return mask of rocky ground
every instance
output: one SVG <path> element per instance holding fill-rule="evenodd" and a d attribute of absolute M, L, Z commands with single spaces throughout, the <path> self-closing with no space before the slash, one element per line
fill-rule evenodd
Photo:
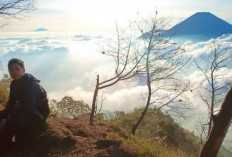
<path fill-rule="evenodd" d="M 7 157 L 128 157 L 135 156 L 120 148 L 121 143 L 119 141 L 111 140 L 106 138 L 109 133 L 119 132 L 121 135 L 120 131 L 104 124 L 97 124 L 94 126 L 88 126 L 89 115 L 83 115 L 79 117 L 74 119 L 62 118 L 55 115 L 50 115 L 47 120 L 47 128 L 34 142 L 27 146 L 18 146 L 6 152 L 4 155 L 2 153 L 0 156 Z"/>

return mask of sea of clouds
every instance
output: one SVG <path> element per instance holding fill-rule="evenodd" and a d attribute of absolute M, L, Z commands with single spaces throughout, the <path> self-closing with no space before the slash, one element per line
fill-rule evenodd
<path fill-rule="evenodd" d="M 96 81 L 96 77 L 99 73 L 101 81 L 113 75 L 114 71 L 114 66 L 112 58 L 109 57 L 102 54 L 101 44 L 108 39 L 106 33 L 104 40 L 101 35 L 86 35 L 75 33 L 57 33 L 31 32 L 26 34 L 16 33 L 4 34 L 0 35 L 0 60 L 3 66 L 3 73 L 7 73 L 7 62 L 12 58 L 20 58 L 25 62 L 26 72 L 30 73 L 42 81 L 41 83 L 47 91 L 50 99 L 55 99 L 60 100 L 63 96 L 68 95 L 78 100 L 83 100 L 89 104 L 91 103 Z M 142 86 L 137 86 L 136 82 L 130 81 L 132 82 L 121 82 L 115 86 L 104 92 L 106 98 L 104 102 L 104 108 L 111 111 L 118 110 L 131 110 L 135 107 L 140 107 L 142 103 L 139 100 L 138 95 L 144 87 Z"/>
<path fill-rule="evenodd" d="M 102 50 L 101 45 L 104 45 L 104 42 L 109 39 L 109 34 L 83 34 L 73 33 L 39 32 L 17 33 L 2 33 L 0 36 L 0 60 L 3 66 L 3 72 L 7 74 L 7 61 L 15 57 L 23 59 L 26 66 L 26 72 L 33 74 L 36 77 L 41 80 L 41 83 L 48 92 L 51 99 L 56 99 L 60 100 L 64 95 L 69 95 L 77 99 L 81 99 L 91 104 L 92 97 L 96 81 L 96 77 L 99 73 L 101 81 L 113 75 L 114 69 L 113 59 L 111 57 L 101 54 Z M 128 111 L 134 108 L 143 106 L 143 102 L 141 102 L 139 96 L 147 87 L 135 81 L 123 81 L 104 92 L 106 97 L 103 108 L 110 110 L 123 110 Z M 216 41 L 212 39 L 208 41 L 196 43 L 191 43 L 191 41 L 185 42 L 183 46 L 186 52 L 185 55 L 197 58 L 202 55 L 209 53 L 208 46 Z M 183 79 L 189 79 L 196 87 L 204 78 L 200 71 L 194 68 L 194 63 L 189 63 L 183 75 Z M 217 39 L 222 43 L 232 46 L 232 35 L 225 35 Z M 231 69 L 224 67 L 219 73 L 224 74 L 228 78 L 232 77 Z M 199 107 L 203 107 L 200 102 L 193 101 L 193 105 Z M 190 98 L 194 97 L 189 95 Z"/>
<path fill-rule="evenodd" d="M 73 32 L 69 33 L 53 32 L 37 32 L 17 33 L 14 32 L 10 33 L 1 33 L 0 38 L 0 58 L 3 68 L 3 73 L 7 73 L 7 62 L 12 58 L 20 58 L 25 62 L 26 68 L 26 72 L 30 73 L 41 80 L 41 84 L 47 91 L 50 99 L 61 100 L 64 95 L 72 96 L 75 100 L 82 100 L 89 104 L 91 104 L 96 81 L 96 77 L 99 73 L 101 81 L 108 78 L 114 74 L 114 62 L 112 58 L 101 53 L 102 51 L 101 45 L 104 45 L 105 41 L 110 39 L 110 33 L 99 34 L 84 33 L 82 34 Z M 132 80 L 121 82 L 114 86 L 104 90 L 104 97 L 103 108 L 112 112 L 118 110 L 130 111 L 136 108 L 143 107 L 145 104 L 145 100 L 141 97 L 146 91 L 148 87 L 135 79 Z M 205 113 L 207 108 L 199 97 L 195 92 L 188 92 L 183 96 L 188 97 L 192 108 L 194 108 L 194 113 L 190 113 L 193 117 L 190 123 L 182 123 L 191 130 L 195 130 L 194 121 L 199 120 L 201 116 Z M 201 56 L 210 53 L 208 47 L 208 46 L 216 41 L 213 38 L 212 40 L 197 43 L 193 43 L 190 41 L 184 43 L 183 47 L 186 52 L 184 55 L 197 58 Z M 200 71 L 194 68 L 194 64 L 192 61 L 185 69 L 186 73 L 181 76 L 185 79 L 189 79 L 193 85 L 193 89 L 197 88 L 204 78 Z M 224 35 L 216 40 L 226 44 L 232 46 L 232 35 Z M 225 75 L 225 78 L 231 80 L 232 76 L 232 70 L 226 67 L 219 71 L 220 74 Z"/>

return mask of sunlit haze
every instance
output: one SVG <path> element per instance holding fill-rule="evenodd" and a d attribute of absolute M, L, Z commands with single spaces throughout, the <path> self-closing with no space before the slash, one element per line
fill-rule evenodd
<path fill-rule="evenodd" d="M 231 8 L 232 2 L 228 0 L 207 0 L 203 1 L 185 0 L 115 0 L 87 0 L 83 1 L 79 0 L 37 0 L 35 4 L 36 10 L 29 14 L 26 19 L 20 20 L 14 19 L 9 21 L 8 26 L 0 30 L 1 31 L 31 31 L 41 27 L 43 27 L 51 31 L 87 31 L 85 32 L 94 31 L 105 31 L 114 30 L 115 24 L 116 23 L 120 26 L 124 27 L 128 25 L 129 21 L 132 21 L 139 17 L 137 16 L 138 11 L 142 16 L 146 16 L 153 15 L 156 10 L 157 10 L 160 16 L 170 17 L 172 22 L 171 22 L 170 26 L 183 20 L 193 14 L 197 12 L 210 12 L 221 18 L 222 18 L 232 24 L 232 17 L 231 19 L 232 12 Z"/>

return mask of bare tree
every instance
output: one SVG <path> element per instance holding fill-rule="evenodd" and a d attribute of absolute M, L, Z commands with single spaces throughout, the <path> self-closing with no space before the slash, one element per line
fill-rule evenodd
<path fill-rule="evenodd" d="M 182 54 L 184 50 L 169 38 L 165 37 L 164 30 L 168 23 L 167 19 L 163 18 L 157 18 L 157 11 L 155 16 L 148 21 L 142 18 L 142 24 L 138 23 L 137 22 L 137 26 L 142 34 L 141 38 L 143 50 L 145 51 L 145 55 L 142 61 L 139 65 L 138 75 L 143 79 L 147 86 L 148 91 L 146 94 L 146 105 L 138 121 L 134 124 L 132 129 L 132 133 L 135 134 L 136 130 L 140 123 L 143 119 L 146 114 L 149 107 L 155 107 L 157 110 L 166 107 L 170 109 L 172 104 L 182 103 L 182 99 L 178 99 L 189 87 L 189 83 L 181 81 L 181 78 L 177 76 L 178 72 L 186 65 L 189 60 L 189 57 L 183 57 Z M 146 34 L 146 28 L 148 26 L 148 31 Z M 141 26 L 141 25 L 145 24 L 145 27 Z M 169 111 L 173 111 L 174 108 Z"/>
<path fill-rule="evenodd" d="M 8 18 L 15 18 L 20 19 L 24 17 L 25 17 L 25 15 L 34 9 L 34 0 L 0 0 L 0 18 L 1 26 L 3 26 L 5 25 Z"/>
<path fill-rule="evenodd" d="M 205 55 L 198 58 L 195 62 L 197 67 L 201 72 L 204 77 L 204 78 L 200 85 L 200 90 L 199 95 L 203 101 L 206 105 L 208 110 L 208 119 L 205 125 L 202 123 L 203 128 L 202 132 L 206 132 L 207 137 L 208 136 L 213 125 L 213 117 L 216 112 L 218 112 L 217 107 L 219 107 L 221 104 L 228 89 L 230 85 L 230 78 L 222 71 L 226 68 L 231 68 L 232 66 L 232 55 L 230 50 L 231 50 L 230 46 L 226 43 L 222 43 L 216 40 L 213 43 L 208 46 L 208 53 Z M 203 129 L 207 129 L 206 131 Z"/>
<path fill-rule="evenodd" d="M 137 74 L 138 64 L 142 59 L 144 55 L 145 54 L 139 54 L 139 53 L 136 48 L 135 43 L 132 37 L 125 32 L 119 30 L 117 26 L 116 29 L 116 41 L 110 41 L 111 43 L 106 47 L 108 48 L 103 48 L 102 54 L 105 55 L 112 57 L 114 59 L 115 67 L 112 71 L 114 71 L 114 74 L 109 78 L 105 80 L 101 81 L 99 75 L 97 75 L 95 91 L 94 92 L 92 103 L 92 108 L 90 116 L 90 125 L 93 125 L 94 119 L 94 115 L 96 108 L 96 104 L 99 90 L 109 87 L 114 85 L 120 81 L 127 80 L 131 78 Z"/>
<path fill-rule="evenodd" d="M 188 87 L 188 83 L 181 82 L 179 77 L 173 77 L 188 62 L 189 58 L 183 58 L 181 54 L 185 51 L 175 43 L 168 38 L 164 38 L 163 35 L 164 31 L 161 29 L 168 25 L 163 19 L 156 19 L 156 16 L 155 19 L 152 19 L 152 24 L 144 20 L 143 23 L 150 28 L 148 33 L 143 33 L 147 30 L 141 28 L 138 22 L 135 22 L 137 30 L 139 29 L 139 35 L 143 35 L 139 38 L 132 42 L 132 38 L 123 32 L 122 34 L 117 30 L 117 36 L 116 49 L 104 51 L 102 53 L 110 56 L 114 58 L 116 64 L 115 71 L 115 75 L 107 80 L 100 82 L 99 79 L 99 74 L 97 77 L 97 81 L 92 103 L 92 110 L 90 118 L 90 125 L 93 125 L 94 111 L 95 111 L 97 96 L 100 89 L 106 88 L 111 86 L 122 80 L 126 80 L 138 75 L 140 79 L 147 84 L 148 90 L 148 96 L 146 106 L 144 111 L 137 123 L 133 127 L 132 131 L 134 134 L 136 129 L 146 113 L 147 110 L 151 105 L 158 106 L 159 109 L 169 105 L 172 103 L 179 103 L 183 101 L 177 99 Z M 161 95 L 160 93 L 166 93 Z"/>
<path fill-rule="evenodd" d="M 213 116 L 213 125 L 211 130 L 210 131 L 208 138 L 201 151 L 200 156 L 201 157 L 216 157 L 223 141 L 225 137 L 229 127 L 231 125 L 232 113 L 232 87 L 230 87 L 230 88 L 228 91 L 224 101 L 218 114 Z"/>

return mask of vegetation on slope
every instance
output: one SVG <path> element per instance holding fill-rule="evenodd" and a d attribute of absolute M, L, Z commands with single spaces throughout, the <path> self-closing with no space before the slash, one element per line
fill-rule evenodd
<path fill-rule="evenodd" d="M 176 123 L 174 121 L 169 115 L 164 115 L 161 111 L 152 109 L 149 109 L 147 114 L 139 127 L 137 132 L 136 134 L 137 138 L 146 139 L 150 141 L 151 143 L 155 143 L 158 141 L 170 149 L 177 151 L 179 151 L 180 150 L 189 155 L 197 155 L 199 152 L 201 147 L 199 141 L 199 139 L 193 134 L 182 128 Z M 126 132 L 130 133 L 131 131 L 132 125 L 135 123 L 142 111 L 142 109 L 137 109 L 130 113 L 118 112 L 116 112 L 116 118 L 112 120 L 111 119 L 108 123 L 125 131 Z"/>

